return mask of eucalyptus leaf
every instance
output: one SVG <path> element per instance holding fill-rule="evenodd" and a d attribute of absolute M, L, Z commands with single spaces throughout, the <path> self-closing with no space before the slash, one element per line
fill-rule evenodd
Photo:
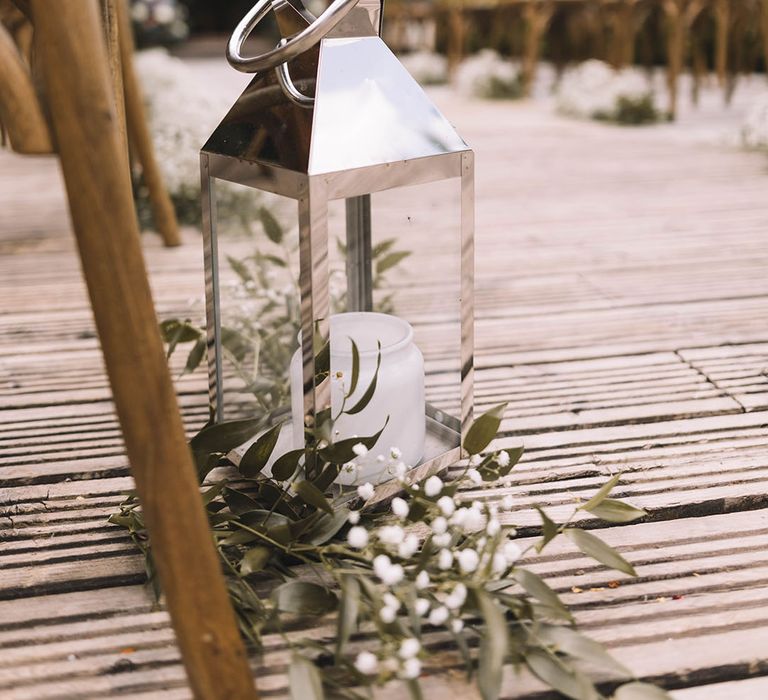
<path fill-rule="evenodd" d="M 586 502 L 579 507 L 581 509 L 590 511 L 608 497 L 613 488 L 618 484 L 622 474 L 616 474 L 608 481 Z"/>
<path fill-rule="evenodd" d="M 233 514 L 238 515 L 251 511 L 259 510 L 260 506 L 253 498 L 238 490 L 227 487 L 223 494 L 224 500 L 229 509 Z"/>
<path fill-rule="evenodd" d="M 272 478 L 278 481 L 286 481 L 292 478 L 298 467 L 301 459 L 304 455 L 304 449 L 296 449 L 285 453 L 278 458 L 272 466 Z"/>
<path fill-rule="evenodd" d="M 565 534 L 571 539 L 582 552 L 599 562 L 611 568 L 628 574 L 632 576 L 637 575 L 632 565 L 628 562 L 614 549 L 597 537 L 583 530 L 576 528 L 570 528 L 565 530 Z"/>
<path fill-rule="evenodd" d="M 205 355 L 207 347 L 207 342 L 206 338 L 202 337 L 197 340 L 197 341 L 188 355 L 183 373 L 192 373 L 199 366 Z"/>
<path fill-rule="evenodd" d="M 554 539 L 559 533 L 559 528 L 555 522 L 551 520 L 541 507 L 535 506 L 537 511 L 538 511 L 542 521 L 543 536 L 536 545 L 536 551 L 540 553 L 548 543 Z"/>
<path fill-rule="evenodd" d="M 549 653 L 538 648 L 531 648 L 525 652 L 525 661 L 530 670 L 541 680 L 554 689 L 575 700 L 599 700 L 600 696 L 589 679 L 577 670 L 569 667 Z"/>
<path fill-rule="evenodd" d="M 609 522 L 624 523 L 634 521 L 647 515 L 646 511 L 616 499 L 606 498 L 601 503 L 586 510 L 602 520 Z"/>
<path fill-rule="evenodd" d="M 281 585 L 274 590 L 271 597 L 276 608 L 283 612 L 302 615 L 320 616 L 334 611 L 337 607 L 338 601 L 336 595 L 326 588 L 318 584 L 305 581 L 290 581 Z"/>
<path fill-rule="evenodd" d="M 292 700 L 324 700 L 324 694 L 321 675 L 315 664 L 305 657 L 299 654 L 294 654 L 291 663 L 289 670 L 289 682 L 291 697 Z"/>
<path fill-rule="evenodd" d="M 253 477 L 262 471 L 268 462 L 273 452 L 278 440 L 280 432 L 282 428 L 283 423 L 278 423 L 258 438 L 253 445 L 250 446 L 243 456 L 238 467 L 240 473 L 247 477 Z"/>
<path fill-rule="evenodd" d="M 306 538 L 307 543 L 317 546 L 321 546 L 334 537 L 344 526 L 347 522 L 349 514 L 349 510 L 345 508 L 340 508 L 333 513 L 333 515 L 325 514 L 320 518 L 312 530 L 310 537 Z"/>
<path fill-rule="evenodd" d="M 542 625 L 538 632 L 539 639 L 555 647 L 557 651 L 590 663 L 618 677 L 632 677 L 632 672 L 612 657 L 603 645 L 589 638 L 572 628 L 560 625 Z"/>
<path fill-rule="evenodd" d="M 246 575 L 258 572 L 262 570 L 269 560 L 271 556 L 271 550 L 264 546 L 258 546 L 250 549 L 244 554 L 240 564 L 240 571 L 242 575 Z"/>
<path fill-rule="evenodd" d="M 350 385 L 347 395 L 347 398 L 351 397 L 356 390 L 359 378 L 360 362 L 360 356 L 358 347 L 354 339 L 350 338 L 351 343 L 352 363 Z"/>
<path fill-rule="evenodd" d="M 385 424 L 378 432 L 371 436 L 355 438 L 348 438 L 332 444 L 325 448 L 319 451 L 319 456 L 326 461 L 338 465 L 342 465 L 354 460 L 356 456 L 353 447 L 358 444 L 363 444 L 369 451 L 374 447 L 389 421 L 389 417 L 387 417 Z"/>
<path fill-rule="evenodd" d="M 473 590 L 478 607 L 485 623 L 485 629 L 481 640 L 479 658 L 478 683 L 483 700 L 496 700 L 500 696 L 503 673 L 503 668 L 509 645 L 507 626 L 503 610 L 484 589 L 478 588 Z"/>
<path fill-rule="evenodd" d="M 557 613 L 559 617 L 570 621 L 572 617 L 570 613 L 565 607 L 557 595 L 540 576 L 524 568 L 516 568 L 512 575 L 513 577 L 525 591 Z"/>
<path fill-rule="evenodd" d="M 296 492 L 300 499 L 304 501 L 305 503 L 325 512 L 331 515 L 334 513 L 333 508 L 320 490 L 309 481 L 304 480 L 298 483 L 295 487 Z"/>
<path fill-rule="evenodd" d="M 356 578 L 351 575 L 343 575 L 340 581 L 341 597 L 337 623 L 336 657 L 340 658 L 351 635 L 356 630 L 360 603 L 360 586 Z"/>
<path fill-rule="evenodd" d="M 494 407 L 474 421 L 469 430 L 464 441 L 464 447 L 470 455 L 480 454 L 496 436 L 508 403 L 503 403 Z"/>
<path fill-rule="evenodd" d="M 283 239 L 283 229 L 277 220 L 267 208 L 261 207 L 259 211 L 259 218 L 263 228 L 267 236 L 273 243 L 280 244 Z"/>
<path fill-rule="evenodd" d="M 671 696 L 666 692 L 657 686 L 646 683 L 634 681 L 623 685 L 618 688 L 613 696 L 613 700 L 672 700 Z"/>
<path fill-rule="evenodd" d="M 379 275 L 383 274 L 390 269 L 396 266 L 406 258 L 412 254 L 408 251 L 400 251 L 387 254 L 376 262 L 376 274 Z"/>
<path fill-rule="evenodd" d="M 224 454 L 245 442 L 255 434 L 263 422 L 263 417 L 250 419 L 222 422 L 207 426 L 191 439 L 190 446 L 194 452 L 207 455 L 215 453 Z"/>
<path fill-rule="evenodd" d="M 349 415 L 354 415 L 361 412 L 370 402 L 376 390 L 381 362 L 381 345 L 380 341 L 377 341 L 377 345 L 378 349 L 376 367 L 373 377 L 368 387 L 356 404 L 352 408 L 345 410 L 345 413 Z"/>

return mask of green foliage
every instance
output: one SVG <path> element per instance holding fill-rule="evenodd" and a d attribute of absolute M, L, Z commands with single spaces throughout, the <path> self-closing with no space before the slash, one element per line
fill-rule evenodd
<path fill-rule="evenodd" d="M 613 110 L 595 113 L 594 118 L 600 121 L 606 121 L 627 126 L 633 126 L 656 123 L 661 120 L 662 116 L 658 109 L 656 108 L 652 94 L 647 94 L 639 97 L 632 97 L 620 95 L 617 99 Z"/>
<path fill-rule="evenodd" d="M 608 496 L 621 477 L 614 477 L 562 523 L 556 523 L 541 510 L 543 539 L 520 551 L 512 524 L 501 524 L 498 505 L 462 502 L 461 487 L 477 487 L 464 468 L 453 481 L 442 482 L 437 496 L 426 496 L 426 485 L 401 476 L 402 499 L 396 514 L 361 505 L 354 491 L 341 491 L 332 483 L 342 467 L 356 455 L 347 439 L 331 445 L 310 434 L 309 447 L 284 454 L 269 476 L 256 468 L 271 459 L 280 426 L 267 430 L 251 447 L 252 459 L 228 476 L 217 473 L 215 484 L 202 486 L 203 501 L 242 634 L 257 649 L 264 634 L 325 617 L 336 626 L 336 638 L 316 640 L 283 634 L 293 658 L 288 673 L 293 698 L 322 698 L 327 690 L 335 697 L 360 698 L 359 686 L 379 686 L 395 679 L 403 680 L 411 697 L 422 697 L 418 680 L 422 661 L 430 656 L 423 635 L 445 625 L 485 700 L 499 698 L 506 664 L 525 664 L 535 676 L 570 698 L 601 700 L 605 698 L 582 668 L 584 663 L 630 682 L 620 686 L 614 700 L 670 700 L 663 691 L 638 681 L 599 644 L 579 632 L 558 593 L 528 567 L 535 552 L 563 534 L 588 556 L 605 565 L 634 576 L 633 566 L 596 536 L 569 525 L 574 516 L 621 503 Z M 240 421 L 205 427 L 192 441 L 193 450 L 202 462 L 219 461 L 257 422 Z M 155 581 L 150 547 L 137 499 L 131 494 L 109 521 L 126 529 L 144 553 L 150 577 Z M 476 445 L 491 443 L 488 426 L 498 426 L 504 407 L 499 405 L 476 420 L 469 432 Z M 495 451 L 480 458 L 482 463 L 502 465 L 507 474 L 522 453 L 522 449 Z M 361 628 L 377 634 L 363 649 L 355 638 Z M 432 532 L 424 539 L 408 532 L 416 523 Z M 373 448 L 379 433 L 354 441 Z M 315 462 L 311 475 L 302 464 Z M 447 518 L 448 532 L 436 523 Z"/>

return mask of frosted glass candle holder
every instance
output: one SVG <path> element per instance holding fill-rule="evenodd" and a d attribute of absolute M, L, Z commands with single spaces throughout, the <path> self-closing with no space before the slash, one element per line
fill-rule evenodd
<path fill-rule="evenodd" d="M 366 457 L 356 460 L 359 467 L 354 474 L 342 470 L 337 481 L 342 484 L 353 485 L 369 481 L 373 483 L 386 480 L 390 448 L 397 447 L 402 452 L 402 460 L 409 466 L 416 466 L 423 458 L 426 432 L 424 363 L 422 354 L 414 342 L 413 328 L 406 321 L 392 315 L 370 312 L 351 312 L 332 316 L 330 320 L 331 350 L 331 399 L 333 416 L 338 414 L 351 381 L 352 349 L 350 338 L 354 340 L 360 353 L 359 377 L 355 392 L 347 401 L 347 408 L 353 407 L 369 386 L 376 370 L 377 342 L 381 342 L 381 362 L 376 390 L 369 404 L 358 414 L 340 416 L 334 427 L 338 434 L 333 437 L 335 441 L 356 436 L 371 436 L 378 432 L 389 418 L 386 428 Z M 302 369 L 301 349 L 292 358 L 290 370 L 293 440 L 295 449 L 304 446 Z M 379 455 L 385 456 L 385 463 L 376 460 Z"/>

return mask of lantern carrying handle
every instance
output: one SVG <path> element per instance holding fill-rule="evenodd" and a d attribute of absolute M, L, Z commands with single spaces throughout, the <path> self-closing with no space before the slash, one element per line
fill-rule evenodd
<path fill-rule="evenodd" d="M 259 23 L 272 10 L 272 0 L 259 0 L 238 24 L 229 40 L 226 51 L 226 57 L 231 66 L 239 71 L 247 73 L 259 73 L 279 66 L 295 58 L 313 47 L 341 22 L 348 13 L 352 10 L 359 0 L 334 0 L 315 21 L 295 36 L 280 44 L 275 48 L 260 55 L 252 57 L 243 56 L 241 52 L 244 42 Z"/>

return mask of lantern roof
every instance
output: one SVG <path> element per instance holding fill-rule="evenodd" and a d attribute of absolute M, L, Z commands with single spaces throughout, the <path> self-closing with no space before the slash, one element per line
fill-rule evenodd
<path fill-rule="evenodd" d="M 253 168 L 274 181 L 265 189 L 296 197 L 293 186 L 283 187 L 280 183 L 336 174 L 343 174 L 346 182 L 354 182 L 350 175 L 364 170 L 371 186 L 363 189 L 358 181 L 354 187 L 360 190 L 376 191 L 376 166 L 385 166 L 388 186 L 409 184 L 409 175 L 414 173 L 413 161 L 467 152 L 469 148 L 404 67 L 378 36 L 336 36 L 321 40 L 317 61 L 296 59 L 289 65 L 293 82 L 300 91 L 311 93 L 314 86 L 314 107 L 300 107 L 286 97 L 272 70 L 256 76 L 205 144 L 201 153 L 215 157 L 217 165 L 210 174 L 233 181 L 259 186 L 251 175 Z M 429 162 L 419 162 L 420 182 L 441 177 L 425 175 Z M 341 188 L 334 196 L 352 196 Z"/>

